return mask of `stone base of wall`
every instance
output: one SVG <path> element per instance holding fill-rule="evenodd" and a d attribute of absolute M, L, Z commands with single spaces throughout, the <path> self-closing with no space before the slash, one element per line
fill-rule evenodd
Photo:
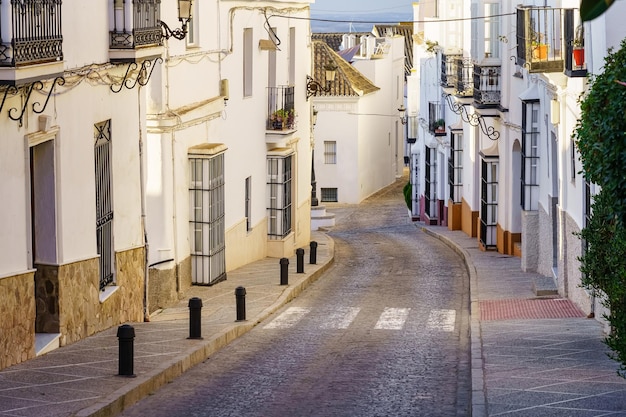
<path fill-rule="evenodd" d="M 0 279 L 0 294 L 3 294 L 0 306 L 0 358 L 0 370 L 35 357 L 35 323 L 36 311 L 34 295 L 35 291 L 34 284 L 34 272 L 7 277 Z"/>
<path fill-rule="evenodd" d="M 521 249 L 522 253 L 521 262 L 521 269 L 525 272 L 536 272 L 538 264 L 538 237 L 539 217 L 537 211 L 522 211 L 522 236 Z"/>
<path fill-rule="evenodd" d="M 538 209 L 539 223 L 537 237 L 538 254 L 537 263 L 537 272 L 545 276 L 553 276 L 553 269 L 555 265 L 554 260 L 554 251 L 558 249 L 553 247 L 553 231 L 554 223 L 558 220 L 551 215 L 551 209 L 545 207 L 539 202 Z"/>
<path fill-rule="evenodd" d="M 496 227 L 497 239 L 497 251 L 500 253 L 515 256 L 516 252 L 516 245 L 521 242 L 521 233 L 513 233 L 509 231 L 503 229 L 499 223 Z"/>
<path fill-rule="evenodd" d="M 60 342 L 61 346 L 69 344 L 101 331 L 122 323 L 143 321 L 144 256 L 144 248 L 138 248 L 116 253 L 115 261 L 116 269 L 115 285 L 119 288 L 105 300 L 100 302 L 98 258 L 59 266 L 58 275 L 60 292 L 59 303 L 60 331 L 61 335 Z"/>
<path fill-rule="evenodd" d="M 168 307 L 177 303 L 181 297 L 191 286 L 191 257 L 189 257 L 173 268 L 165 269 L 149 268 L 148 295 L 148 308 L 150 314 L 159 309 Z"/>

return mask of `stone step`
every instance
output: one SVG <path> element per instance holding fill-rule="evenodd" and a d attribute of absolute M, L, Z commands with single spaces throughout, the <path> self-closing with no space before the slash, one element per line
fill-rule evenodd
<path fill-rule="evenodd" d="M 49 352 L 56 349 L 60 347 L 60 333 L 35 333 L 35 345 L 36 355 L 39 356 Z"/>

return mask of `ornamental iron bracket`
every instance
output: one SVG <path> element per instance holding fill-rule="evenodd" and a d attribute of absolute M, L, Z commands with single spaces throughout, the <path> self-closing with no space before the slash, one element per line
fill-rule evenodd
<path fill-rule="evenodd" d="M 307 78 L 306 89 L 306 99 L 308 100 L 311 96 L 315 95 L 319 92 L 329 92 L 331 88 L 329 84 L 326 88 L 319 82 L 312 78 L 311 76 L 307 75 L 306 80 Z"/>
<path fill-rule="evenodd" d="M 452 94 L 443 93 L 449 107 L 455 114 L 460 115 L 463 121 L 473 126 L 480 126 L 482 132 L 491 140 L 498 140 L 500 136 L 500 132 L 496 131 L 493 126 L 487 126 L 484 116 L 474 113 L 470 114 L 466 107 L 468 105 L 457 102 L 452 98 Z"/>
<path fill-rule="evenodd" d="M 163 62 L 162 57 L 158 57 L 153 60 L 143 60 L 140 67 L 136 62 L 131 62 L 127 68 L 124 77 L 119 85 L 112 84 L 110 88 L 113 93 L 118 93 L 125 87 L 128 89 L 132 89 L 138 84 L 141 86 L 146 86 L 149 81 L 156 66 L 157 61 L 159 62 Z M 137 76 L 133 81 L 132 77 L 133 72 L 138 69 L 139 68 Z"/>
<path fill-rule="evenodd" d="M 19 121 L 20 126 L 22 126 L 24 114 L 25 114 L 32 94 L 35 90 L 42 92 L 45 86 L 42 81 L 35 81 L 35 82 L 22 86 L 8 86 L 4 93 L 2 100 L 0 103 L 0 110 L 1 112 L 9 94 L 15 96 L 21 91 L 24 98 L 21 110 L 15 107 L 9 109 L 8 114 L 10 120 Z M 56 85 L 65 85 L 65 79 L 59 76 L 55 78 L 47 94 L 43 107 L 40 102 L 33 102 L 31 107 L 34 113 L 39 114 L 44 112 L 54 91 Z M 20 115 L 14 115 L 18 113 Z M 43 94 L 46 95 L 45 91 Z"/>

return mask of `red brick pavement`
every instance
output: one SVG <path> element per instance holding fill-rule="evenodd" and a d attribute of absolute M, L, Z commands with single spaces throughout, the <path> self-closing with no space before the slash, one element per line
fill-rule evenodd
<path fill-rule="evenodd" d="M 504 299 L 502 300 L 486 300 L 480 302 L 480 319 L 485 321 L 490 320 L 533 319 L 566 318 L 585 318 L 585 314 L 568 299 Z"/>

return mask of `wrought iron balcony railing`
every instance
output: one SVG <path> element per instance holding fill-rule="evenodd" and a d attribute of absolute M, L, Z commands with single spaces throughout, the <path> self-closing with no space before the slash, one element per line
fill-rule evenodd
<path fill-rule="evenodd" d="M 281 131 L 288 130 L 294 130 L 296 116 L 294 106 L 294 86 L 280 86 L 276 87 L 268 87 L 268 109 L 266 125 L 266 130 L 277 130 Z"/>
<path fill-rule="evenodd" d="M 445 88 L 448 87 L 454 87 L 456 83 L 456 59 L 463 57 L 461 54 L 451 54 L 441 53 L 441 86 Z"/>
<path fill-rule="evenodd" d="M 473 66 L 471 58 L 461 56 L 456 58 L 454 66 L 455 66 L 456 76 L 454 82 L 455 91 L 454 95 L 458 97 L 472 97 L 473 91 L 473 80 L 472 78 Z"/>
<path fill-rule="evenodd" d="M 429 132 L 435 136 L 442 136 L 446 135 L 445 125 L 445 121 L 443 118 L 443 112 L 441 106 L 439 102 L 428 102 L 428 118 L 428 126 Z"/>
<path fill-rule="evenodd" d="M 61 18 L 62 0 L 12 0 L 4 8 L 0 0 L 0 67 L 17 67 L 63 60 L 62 43 L 62 29 Z M 10 34 L 10 39 L 3 39 L 2 34 Z"/>
<path fill-rule="evenodd" d="M 475 64 L 473 74 L 474 83 L 473 90 L 474 106 L 478 108 L 493 107 L 500 105 L 501 95 L 501 67 L 492 65 L 483 65 Z"/>
<path fill-rule="evenodd" d="M 529 72 L 563 72 L 563 23 L 562 14 L 567 9 L 543 7 L 532 7 L 524 6 L 517 8 L 517 63 L 526 67 Z"/>
<path fill-rule="evenodd" d="M 112 28 L 110 31 L 110 49 L 134 49 L 147 46 L 154 46 L 161 45 L 162 41 L 162 32 L 160 24 L 160 6 L 161 0 L 113 0 L 112 4 L 113 10 Z"/>

